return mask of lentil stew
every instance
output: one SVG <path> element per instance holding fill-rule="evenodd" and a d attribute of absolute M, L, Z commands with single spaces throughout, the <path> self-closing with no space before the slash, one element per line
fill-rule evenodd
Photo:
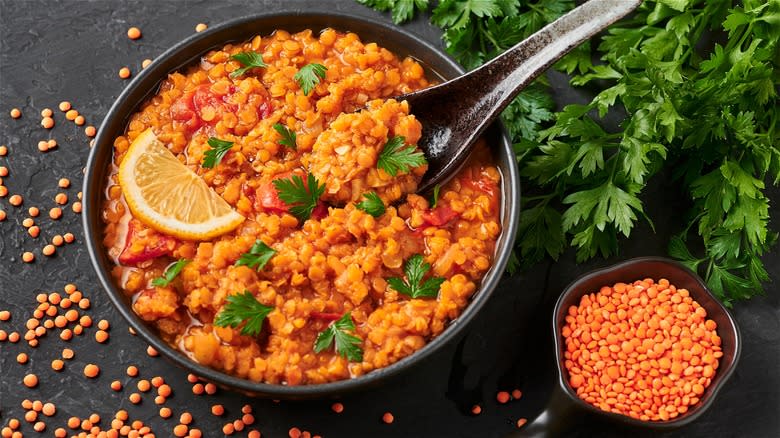
<path fill-rule="evenodd" d="M 157 328 L 162 337 L 198 362 L 236 376 L 258 382 L 294 385 L 323 383 L 355 377 L 389 365 L 419 350 L 464 310 L 493 261 L 495 246 L 501 231 L 499 215 L 501 176 L 484 143 L 460 173 L 441 189 L 435 201 L 414 193 L 425 168 L 424 164 L 390 172 L 376 165 L 390 141 L 402 137 L 402 148 L 412 151 L 422 129 L 405 103 L 387 98 L 429 86 L 423 67 L 412 58 L 402 59 L 373 43 L 364 44 L 357 35 L 328 29 L 316 35 L 309 30 L 293 34 L 282 31 L 210 52 L 184 73 L 171 73 L 158 92 L 130 120 L 126 132 L 114 141 L 114 167 L 105 189 L 103 243 L 115 264 L 112 273 L 117 284 L 132 300 L 133 311 Z M 162 234 L 131 215 L 116 179 L 116 171 L 133 140 L 150 127 L 174 155 L 247 219 L 233 231 L 209 241 L 193 242 Z M 280 196 L 278 180 L 292 180 L 313 175 L 325 188 L 307 219 L 299 217 Z M 248 323 L 218 326 L 219 316 L 245 291 L 269 309 L 258 333 L 245 335 Z M 357 359 L 339 353 L 339 335 L 333 348 L 319 348 L 321 335 L 347 315 L 354 328 L 344 330 L 358 339 L 362 355 Z M 391 279 L 411 284 L 410 261 L 421 254 L 420 278 L 439 279 L 437 294 L 412 298 Z M 218 163 L 209 169 L 201 165 L 211 137 L 234 143 Z M 304 65 L 322 64 L 327 71 L 308 93 L 295 78 Z M 236 263 L 260 244 L 274 251 L 263 267 Z M 244 66 L 233 56 L 249 52 L 260 53 L 266 66 L 232 74 Z M 177 276 L 164 285 L 153 285 L 176 260 L 186 259 Z M 386 208 L 383 213 L 369 212 L 363 203 L 372 191 Z M 284 145 L 277 124 L 295 133 L 293 144 Z"/>

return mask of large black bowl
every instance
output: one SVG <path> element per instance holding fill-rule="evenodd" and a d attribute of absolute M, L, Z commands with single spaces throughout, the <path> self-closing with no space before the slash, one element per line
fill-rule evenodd
<path fill-rule="evenodd" d="M 479 290 L 463 313 L 439 336 L 432 340 L 419 351 L 389 366 L 353 379 L 318 385 L 289 386 L 258 383 L 234 377 L 199 364 L 162 340 L 153 328 L 144 323 L 132 310 L 128 299 L 116 286 L 110 274 L 112 264 L 102 243 L 103 225 L 100 212 L 104 201 L 104 187 L 111 166 L 114 138 L 123 133 L 130 117 L 146 99 L 156 93 L 159 85 L 168 74 L 192 63 L 209 50 L 221 47 L 227 43 L 244 41 L 255 35 L 267 35 L 278 28 L 293 32 L 308 29 L 316 31 L 329 27 L 358 34 L 366 42 L 373 41 L 401 56 L 411 56 L 422 62 L 431 77 L 450 78 L 463 73 L 463 69 L 443 52 L 418 37 L 386 24 L 369 19 L 329 12 L 298 12 L 254 15 L 233 20 L 187 38 L 164 53 L 132 80 L 108 112 L 99 130 L 87 164 L 83 193 L 84 208 L 83 221 L 89 254 L 100 281 L 118 310 L 143 339 L 176 364 L 206 379 L 247 394 L 284 399 L 299 399 L 333 396 L 374 386 L 424 360 L 447 343 L 463 334 L 468 324 L 486 303 L 497 286 L 509 258 L 518 223 L 520 200 L 519 178 L 511 145 L 501 123 L 494 124 L 487 132 L 495 158 L 503 176 L 502 186 L 501 217 L 503 232 L 498 241 L 494 264 L 483 280 Z"/>

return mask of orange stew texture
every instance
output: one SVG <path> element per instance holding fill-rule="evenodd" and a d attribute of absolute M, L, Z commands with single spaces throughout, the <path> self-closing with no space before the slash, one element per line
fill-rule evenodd
<path fill-rule="evenodd" d="M 431 199 L 414 193 L 426 168 L 424 164 L 390 173 L 378 166 L 379 157 L 387 145 L 402 136 L 402 147 L 415 152 L 422 128 L 405 103 L 387 98 L 430 86 L 421 65 L 411 58 L 401 59 L 374 43 L 363 44 L 357 35 L 328 29 L 316 34 L 309 30 L 294 34 L 282 31 L 208 53 L 184 73 L 172 73 L 154 96 L 132 117 L 126 132 L 114 141 L 114 169 L 106 184 L 104 245 L 116 264 L 112 274 L 139 316 L 157 327 L 162 337 L 200 363 L 252 381 L 292 385 L 323 383 L 357 376 L 388 365 L 420 349 L 464 309 L 493 260 L 495 243 L 500 233 L 499 209 L 500 175 L 484 143 L 458 175 L 440 190 L 435 208 Z M 186 241 L 155 231 L 130 214 L 115 173 L 132 141 L 149 127 L 178 159 L 196 173 L 246 219 L 237 229 L 209 241 Z M 325 189 L 309 219 L 300 220 L 280 197 L 275 181 L 293 177 L 313 175 Z M 237 298 L 253 298 L 265 315 L 257 332 L 246 330 L 248 321 L 219 326 L 219 315 Z M 414 261 L 434 294 L 413 297 L 393 282 L 416 283 L 404 272 Z M 211 169 L 202 166 L 210 137 L 235 143 L 220 162 Z M 260 242 L 275 251 L 263 268 L 236 263 Z M 304 90 L 295 75 L 310 63 L 327 68 L 312 90 Z M 238 75 L 236 71 L 246 65 L 231 56 L 250 52 L 261 54 L 265 67 L 251 68 Z M 373 191 L 387 208 L 376 217 L 357 207 Z M 152 284 L 176 261 L 186 259 L 180 273 L 166 286 Z M 277 123 L 296 133 L 294 148 L 284 145 Z M 352 354 L 345 353 L 345 343 L 352 348 Z"/>

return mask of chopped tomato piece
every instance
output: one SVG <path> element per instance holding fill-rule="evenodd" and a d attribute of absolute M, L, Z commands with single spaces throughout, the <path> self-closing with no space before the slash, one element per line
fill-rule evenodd
<path fill-rule="evenodd" d="M 319 319 L 327 321 L 335 321 L 341 318 L 341 315 L 337 313 L 312 311 L 310 314 L 311 318 Z"/>
<path fill-rule="evenodd" d="M 262 119 L 268 118 L 271 114 L 272 110 L 272 105 L 268 102 L 263 102 L 257 109 L 258 116 Z"/>
<path fill-rule="evenodd" d="M 328 213 L 328 205 L 324 201 L 320 200 L 317 205 L 312 212 L 311 218 L 319 220 L 320 219 L 327 217 Z"/>
<path fill-rule="evenodd" d="M 275 214 L 279 214 L 287 212 L 289 209 L 288 205 L 279 198 L 278 193 L 273 183 L 269 181 L 264 183 L 257 187 L 255 197 L 255 205 L 257 209 L 263 210 Z"/>
<path fill-rule="evenodd" d="M 202 125 L 202 121 L 196 113 L 193 101 L 193 93 L 189 92 L 174 102 L 170 108 L 171 117 L 175 120 L 183 123 L 187 126 L 188 130 L 192 132 L 198 129 Z"/>
<path fill-rule="evenodd" d="M 289 212 L 289 206 L 279 198 L 276 188 L 272 182 L 263 183 L 258 186 L 254 195 L 256 209 L 263 210 L 272 213 L 279 214 Z M 324 201 L 320 200 L 310 216 L 315 219 L 320 219 L 326 217 L 328 213 L 328 206 Z M 277 175 L 273 180 L 284 179 L 289 179 L 291 175 L 296 174 L 302 177 L 304 176 L 299 172 L 296 171 L 292 172 L 287 172 Z M 307 182 L 304 178 L 304 185 L 306 186 Z"/>
<path fill-rule="evenodd" d="M 439 206 L 431 210 L 424 212 L 422 216 L 426 226 L 433 226 L 440 227 L 445 225 L 453 219 L 454 219 L 460 215 L 448 206 Z"/>
<path fill-rule="evenodd" d="M 127 236 L 125 242 L 125 246 L 118 259 L 121 264 L 128 265 L 136 265 L 149 260 L 165 255 L 170 254 L 175 249 L 176 241 L 173 237 L 162 234 L 150 228 L 146 227 L 138 220 L 132 219 L 128 224 Z"/>
<path fill-rule="evenodd" d="M 218 114 L 226 111 L 235 112 L 237 108 L 232 104 L 228 103 L 228 101 L 230 94 L 220 96 L 210 91 L 210 85 L 204 84 L 196 88 L 192 97 L 194 109 L 198 112 L 199 116 L 205 107 L 212 107 Z M 215 121 L 220 119 L 214 118 Z"/>

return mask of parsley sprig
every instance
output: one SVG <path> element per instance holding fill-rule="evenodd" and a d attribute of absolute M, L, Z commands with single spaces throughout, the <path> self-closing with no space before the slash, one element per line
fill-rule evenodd
<path fill-rule="evenodd" d="M 312 63 L 304 66 L 294 75 L 294 79 L 303 91 L 304 95 L 308 95 L 320 81 L 326 77 L 327 68 L 321 64 Z"/>
<path fill-rule="evenodd" d="M 221 161 L 234 144 L 234 142 L 219 139 L 211 136 L 208 140 L 208 145 L 212 148 L 205 152 L 202 164 L 202 168 L 213 168 L 221 162 Z"/>
<path fill-rule="evenodd" d="M 277 131 L 282 137 L 279 141 L 279 144 L 287 147 L 294 150 L 297 150 L 297 136 L 295 132 L 284 125 L 280 123 L 275 123 L 272 128 Z"/>
<path fill-rule="evenodd" d="M 335 342 L 335 351 L 341 356 L 352 362 L 361 362 L 363 357 L 362 340 L 358 337 L 352 334 L 356 329 L 351 317 L 351 312 L 346 312 L 342 317 L 332 323 L 323 331 L 319 333 L 315 341 L 314 349 L 315 353 L 319 353 L 328 349 Z"/>
<path fill-rule="evenodd" d="M 290 207 L 289 212 L 302 222 L 309 219 L 320 198 L 325 193 L 325 185 L 320 185 L 312 173 L 308 173 L 306 183 L 303 180 L 300 175 L 293 175 L 288 179 L 280 178 L 272 181 L 280 199 Z"/>
<path fill-rule="evenodd" d="M 269 247 L 262 240 L 258 239 L 256 241 L 247 253 L 242 254 L 239 259 L 235 262 L 235 266 L 246 266 L 252 269 L 256 269 L 258 271 L 262 270 L 265 266 L 277 252 L 277 251 Z"/>
<path fill-rule="evenodd" d="M 387 279 L 389 286 L 393 289 L 412 298 L 429 297 L 437 297 L 441 285 L 445 280 L 445 278 L 437 277 L 433 277 L 423 281 L 423 278 L 430 269 L 432 265 L 424 262 L 423 256 L 419 254 L 415 254 L 408 259 L 404 266 L 405 279 L 393 277 Z"/>
<path fill-rule="evenodd" d="M 152 281 L 151 285 L 158 287 L 165 287 L 169 285 L 179 274 L 185 265 L 191 261 L 186 259 L 182 258 L 167 267 L 162 276 L 156 278 Z"/>
<path fill-rule="evenodd" d="M 401 136 L 395 136 L 388 140 L 378 158 L 377 167 L 384 170 L 392 176 L 396 176 L 398 172 L 407 173 L 411 167 L 417 167 L 427 163 L 424 154 L 420 151 L 415 151 L 414 146 L 404 147 L 405 143 L 405 137 Z"/>
<path fill-rule="evenodd" d="M 386 208 L 381 198 L 374 192 L 370 192 L 363 194 L 364 200 L 354 205 L 359 209 L 364 211 L 374 217 L 378 217 L 385 213 Z"/>
<path fill-rule="evenodd" d="M 251 292 L 245 290 L 243 293 L 230 295 L 226 298 L 227 303 L 215 318 L 214 325 L 220 327 L 230 327 L 235 328 L 243 323 L 244 325 L 241 330 L 241 335 L 254 336 L 258 336 L 261 331 L 263 322 L 269 313 L 275 308 L 264 305 L 258 301 Z"/>
<path fill-rule="evenodd" d="M 230 77 L 233 78 L 243 75 L 249 70 L 253 68 L 264 68 L 268 66 L 263 59 L 262 54 L 252 51 L 247 51 L 231 55 L 230 59 L 236 60 L 243 65 L 239 68 L 230 73 Z"/>
<path fill-rule="evenodd" d="M 524 201 L 514 260 L 528 266 L 547 256 L 557 260 L 569 244 L 576 248 L 579 262 L 597 255 L 607 256 L 617 252 L 619 237 L 628 237 L 638 221 L 646 217 L 642 204 L 644 186 L 664 169 L 689 196 L 691 207 L 678 236 L 671 240 L 668 253 L 696 269 L 725 304 L 761 293 L 768 276 L 761 258 L 776 242 L 777 234 L 769 230 L 770 210 L 764 181 L 780 181 L 778 85 L 780 76 L 776 56 L 779 44 L 776 1 L 687 0 L 683 1 L 646 0 L 631 18 L 614 24 L 600 40 L 597 56 L 603 61 L 593 66 L 591 45 L 585 43 L 560 61 L 555 67 L 571 75 L 573 86 L 601 86 L 601 91 L 586 105 L 567 105 L 557 114 L 547 86 L 538 81 L 521 93 L 502 114 L 515 145 L 524 185 L 533 191 Z M 575 6 L 574 0 L 552 0 L 541 2 L 440 0 L 433 9 L 431 22 L 443 30 L 445 49 L 468 69 L 479 66 Z M 421 1 L 410 8 L 411 0 L 360 0 L 373 7 L 392 10 L 398 22 L 430 7 Z M 608 132 L 600 126 L 609 113 L 623 120 L 619 127 Z"/>

